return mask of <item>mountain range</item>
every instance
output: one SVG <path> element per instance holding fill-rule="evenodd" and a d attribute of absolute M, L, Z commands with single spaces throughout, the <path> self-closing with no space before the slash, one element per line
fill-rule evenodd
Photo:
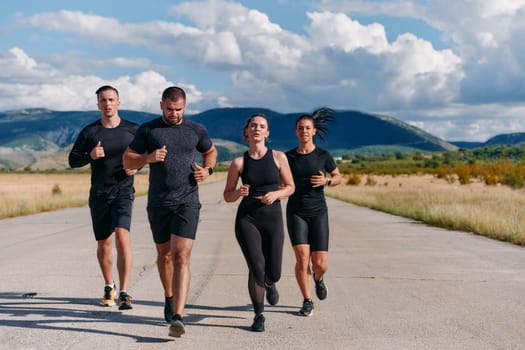
<path fill-rule="evenodd" d="M 68 150 L 83 127 L 100 117 L 100 111 L 54 111 L 46 109 L 24 109 L 19 110 L 0 112 L 0 168 L 13 169 L 41 164 L 43 159 L 50 157 L 55 159 L 67 158 Z M 451 143 L 434 136 L 418 128 L 386 115 L 373 114 L 350 110 L 337 110 L 334 115 L 335 119 L 328 127 L 328 136 L 326 142 L 316 140 L 319 146 L 329 150 L 336 157 L 370 147 L 382 146 L 382 149 L 413 151 L 447 151 L 482 146 L 484 143 Z M 254 113 L 263 113 L 268 117 L 270 132 L 270 147 L 284 151 L 297 145 L 297 140 L 294 133 L 295 121 L 302 113 L 289 113 L 285 114 L 262 108 L 217 108 L 184 117 L 206 126 L 210 135 L 218 147 L 221 161 L 231 160 L 234 156 L 241 153 L 246 148 L 242 144 L 242 129 L 247 118 Z M 123 118 L 140 124 L 160 116 L 160 114 L 123 110 L 118 113 Z M 520 143 L 525 141 L 525 134 L 498 135 L 486 142 L 499 143 Z M 57 167 L 68 166 L 65 159 Z M 48 169 L 51 165 L 39 165 Z"/>

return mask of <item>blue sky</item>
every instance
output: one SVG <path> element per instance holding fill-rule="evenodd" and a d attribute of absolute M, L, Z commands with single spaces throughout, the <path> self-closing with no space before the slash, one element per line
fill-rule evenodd
<path fill-rule="evenodd" d="M 161 91 L 171 85 L 179 85 L 188 92 L 188 114 L 217 107 L 238 106 L 262 107 L 281 112 L 307 112 L 324 105 L 337 109 L 354 110 L 390 115 L 447 140 L 484 141 L 499 133 L 525 132 L 525 0 L 393 0 L 305 1 L 299 0 L 251 1 L 121 1 L 53 1 L 3 0 L 0 15 L 0 111 L 40 107 L 56 110 L 96 110 L 95 89 L 104 84 L 112 84 L 120 90 L 121 108 L 158 113 Z"/>

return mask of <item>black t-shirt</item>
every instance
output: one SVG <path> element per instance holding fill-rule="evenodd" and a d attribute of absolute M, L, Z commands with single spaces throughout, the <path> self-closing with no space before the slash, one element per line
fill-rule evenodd
<path fill-rule="evenodd" d="M 329 173 L 336 169 L 336 164 L 330 153 L 323 149 L 316 147 L 313 152 L 306 154 L 301 154 L 297 152 L 295 148 L 286 152 L 293 177 L 295 185 L 295 192 L 288 198 L 288 210 L 292 210 L 306 216 L 315 215 L 327 209 L 323 186 L 313 188 L 310 182 L 311 175 L 318 175 L 320 170 L 324 173 Z"/>
<path fill-rule="evenodd" d="M 182 123 L 178 125 L 167 125 L 162 118 L 157 118 L 140 126 L 134 139 L 129 146 L 134 151 L 140 154 L 149 153 L 166 145 L 167 154 L 164 162 L 150 163 L 148 203 L 148 207 L 156 207 L 192 203 L 199 203 L 198 187 L 193 175 L 193 165 L 196 160 L 196 152 L 204 153 L 210 150 L 213 144 L 204 126 L 198 123 L 183 119 Z"/>
<path fill-rule="evenodd" d="M 99 196 L 108 196 L 115 195 L 117 191 L 121 194 L 133 193 L 133 176 L 127 176 L 123 170 L 122 155 L 132 140 L 138 128 L 138 124 L 122 119 L 116 128 L 105 128 L 99 119 L 83 128 L 77 138 L 69 155 L 69 165 L 74 168 L 84 166 L 90 163 L 91 169 L 91 190 L 89 194 Z M 90 153 L 99 141 L 104 149 L 105 156 L 96 160 L 91 159 Z"/>

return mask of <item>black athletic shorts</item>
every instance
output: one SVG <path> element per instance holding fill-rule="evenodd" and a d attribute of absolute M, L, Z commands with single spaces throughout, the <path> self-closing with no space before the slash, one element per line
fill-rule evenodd
<path fill-rule="evenodd" d="M 328 212 L 325 211 L 315 216 L 304 217 L 290 211 L 287 211 L 287 226 L 290 240 L 293 246 L 301 244 L 310 244 L 310 251 L 328 251 L 329 243 L 329 235 Z"/>
<path fill-rule="evenodd" d="M 121 195 L 114 198 L 109 198 L 105 196 L 90 196 L 89 200 L 89 204 L 92 221 L 93 230 L 95 235 L 95 239 L 98 241 L 107 239 L 114 231 L 116 227 L 123 228 L 129 231 L 131 224 L 131 220 L 134 197 L 133 193 L 125 195 Z"/>
<path fill-rule="evenodd" d="M 186 203 L 184 204 L 161 207 L 148 207 L 147 209 L 150 226 L 153 236 L 154 242 L 158 244 L 164 243 L 169 241 L 172 234 L 185 238 L 195 240 L 201 205 L 200 203 Z"/>

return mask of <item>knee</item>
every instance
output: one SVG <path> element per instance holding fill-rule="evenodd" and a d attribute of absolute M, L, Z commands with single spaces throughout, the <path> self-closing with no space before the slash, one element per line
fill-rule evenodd
<path fill-rule="evenodd" d="M 304 270 L 308 269 L 310 262 L 310 253 L 308 249 L 299 248 L 295 248 L 296 263 L 296 267 L 301 270 Z"/>
<path fill-rule="evenodd" d="M 160 249 L 158 246 L 157 249 L 157 261 L 160 263 L 171 263 L 172 259 L 171 251 L 169 249 Z"/>
<path fill-rule="evenodd" d="M 309 267 L 310 260 L 308 256 L 304 255 L 306 256 L 297 256 L 296 259 L 296 267 L 301 270 L 307 270 Z"/>
<path fill-rule="evenodd" d="M 267 284 L 272 284 L 278 282 L 280 279 L 281 275 L 282 274 L 273 272 L 273 273 L 268 274 L 265 278 L 265 282 L 269 283 Z"/>
<path fill-rule="evenodd" d="M 259 286 L 264 286 L 264 282 L 272 283 L 271 282 L 273 281 L 269 280 L 273 277 L 265 274 L 265 269 L 263 265 L 264 264 L 256 264 L 255 266 L 251 266 L 250 270 L 250 274 Z"/>
<path fill-rule="evenodd" d="M 97 250 L 102 253 L 106 253 L 111 252 L 112 248 L 112 242 L 111 238 L 109 238 L 107 239 L 98 241 L 97 244 Z"/>
<path fill-rule="evenodd" d="M 123 252 L 130 249 L 129 232 L 121 228 L 116 228 L 115 231 L 115 241 L 116 249 L 121 252 Z"/>
<path fill-rule="evenodd" d="M 319 260 L 317 261 L 313 261 L 312 268 L 314 272 L 318 275 L 322 276 L 323 274 L 327 272 L 328 268 L 328 264 L 326 260 Z"/>
<path fill-rule="evenodd" d="M 267 270 L 265 274 L 265 278 L 266 282 L 271 283 L 269 284 L 274 283 L 279 281 L 281 277 L 281 265 L 279 264 L 272 264 Z"/>
<path fill-rule="evenodd" d="M 174 266 L 184 266 L 189 264 L 189 254 L 188 254 L 184 252 L 171 252 L 170 255 Z"/>

